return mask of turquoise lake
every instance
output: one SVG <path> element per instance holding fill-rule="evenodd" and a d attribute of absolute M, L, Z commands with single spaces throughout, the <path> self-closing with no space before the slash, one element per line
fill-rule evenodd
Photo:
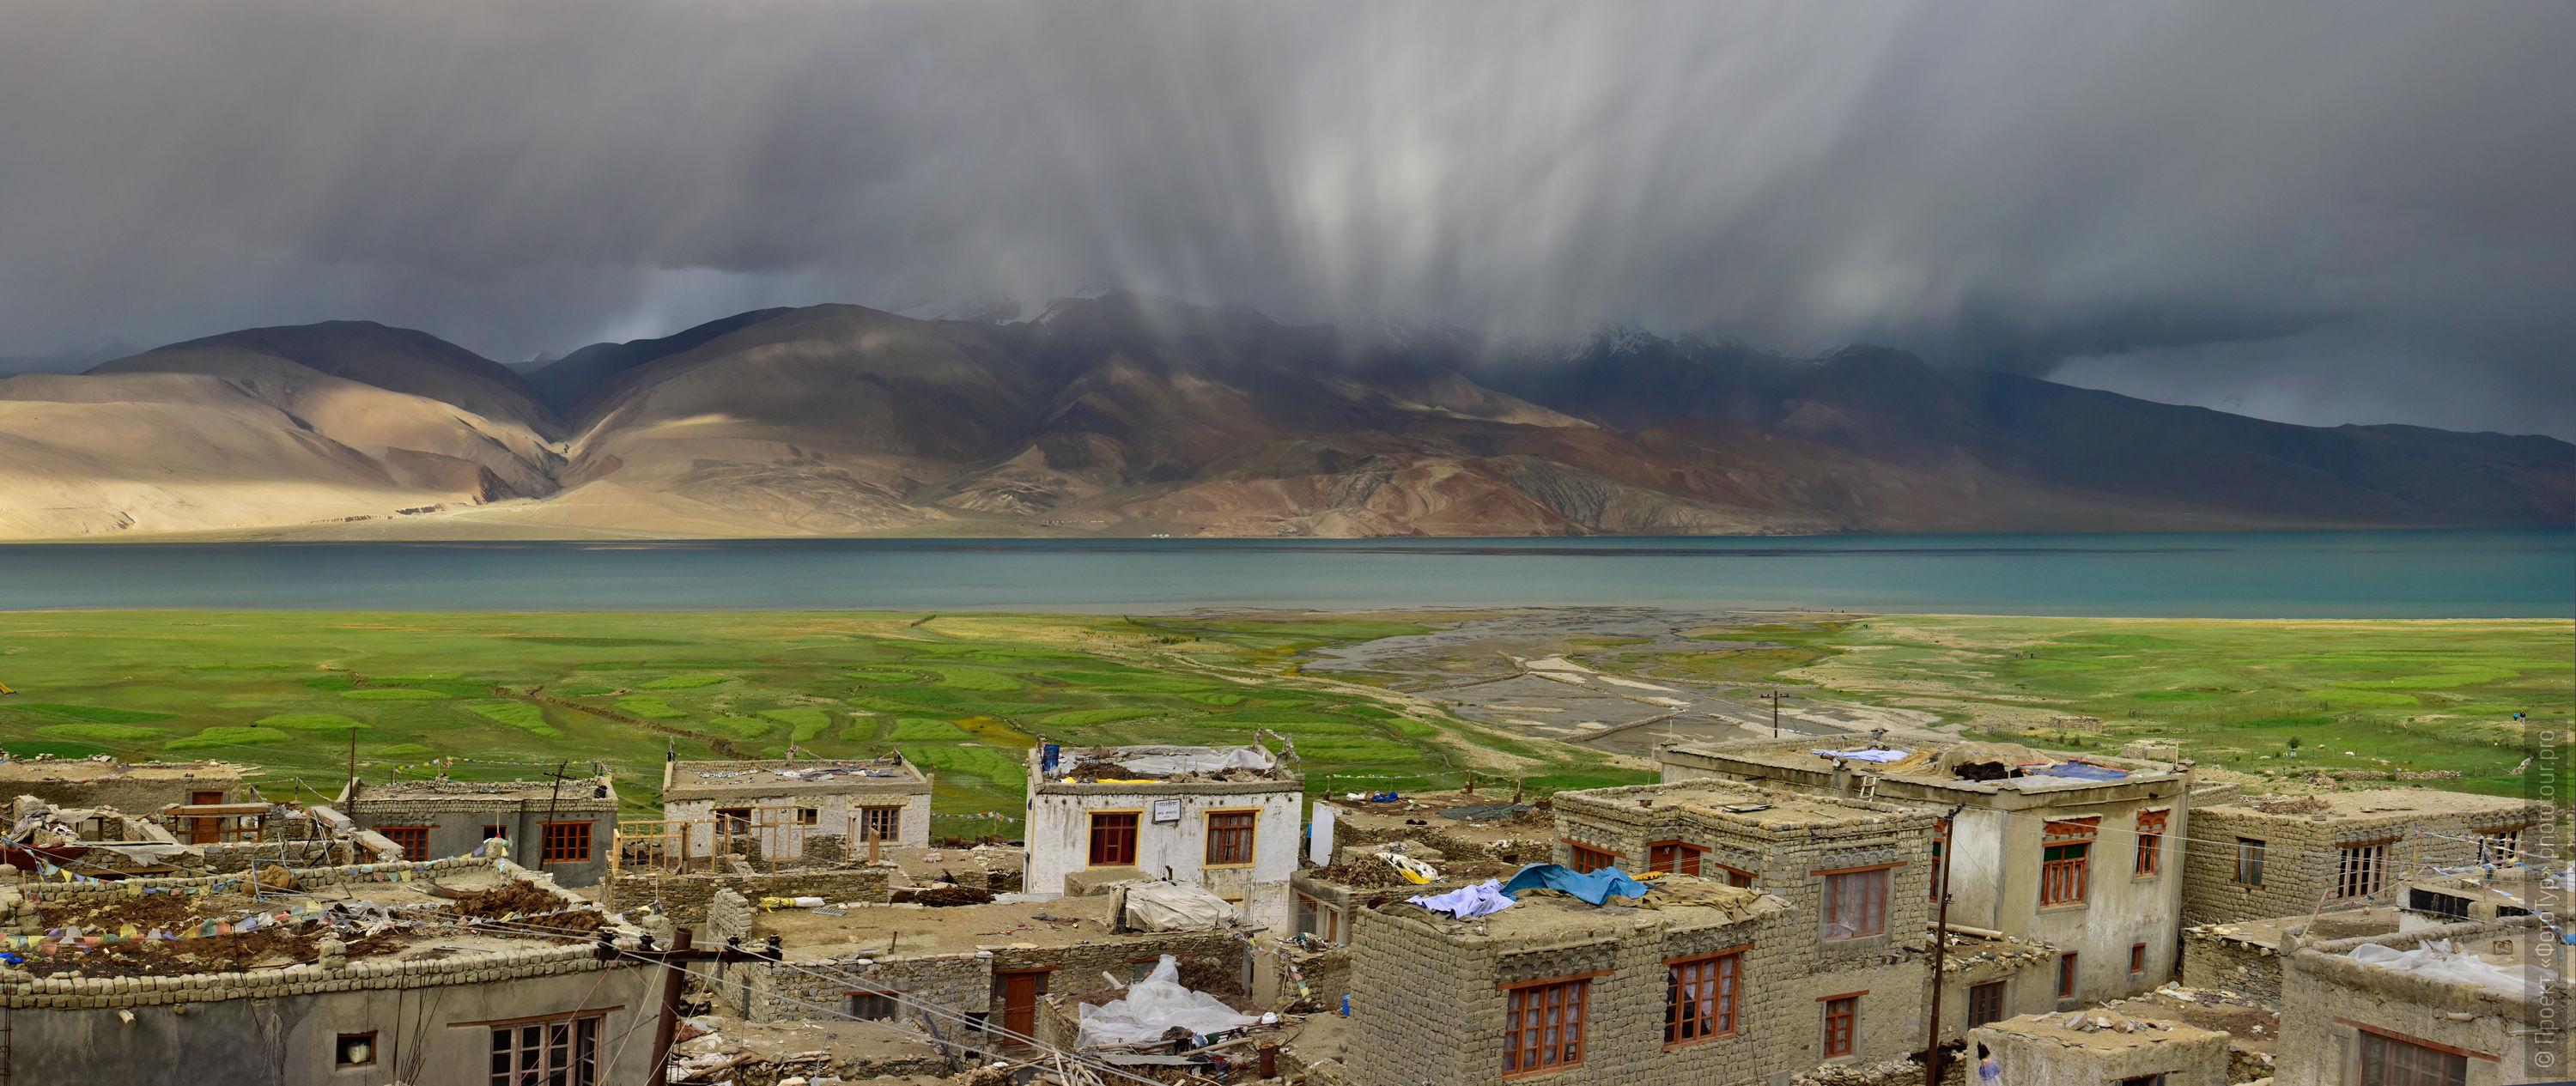
<path fill-rule="evenodd" d="M 727 609 L 1047 610 L 1142 613 L 1209 607 L 1353 609 L 1571 606 L 1849 610 L 1879 612 L 2283 618 L 2569 617 L 2576 608 L 2576 531 L 2488 531 L 1398 540 L 788 540 L 647 542 L 285 543 L 30 545 L 0 546 L 0 610 L 153 608 L 485 611 Z"/>

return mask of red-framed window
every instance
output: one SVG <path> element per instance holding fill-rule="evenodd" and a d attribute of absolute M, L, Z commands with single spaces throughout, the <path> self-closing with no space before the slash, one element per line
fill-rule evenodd
<path fill-rule="evenodd" d="M 1729 951 L 1668 962 L 1667 1012 L 1663 1043 L 1668 1050 L 1736 1033 L 1741 951 Z"/>
<path fill-rule="evenodd" d="M 1503 1075 L 1508 1078 L 1559 1070 L 1582 1064 L 1585 1052 L 1584 1037 L 1590 978 L 1524 984 L 1507 990 L 1508 998 Z"/>
<path fill-rule="evenodd" d="M 1218 811 L 1207 814 L 1207 841 L 1204 861 L 1208 866 L 1252 864 L 1258 811 Z"/>
<path fill-rule="evenodd" d="M 2136 855 L 2133 872 L 2138 876 L 2152 876 L 2160 873 L 2162 854 L 2161 846 L 2170 811 L 2159 810 L 2138 813 L 2136 827 Z"/>
<path fill-rule="evenodd" d="M 1752 873 L 1729 867 L 1711 864 L 1719 874 L 1709 877 L 1722 879 L 1730 887 L 1752 887 L 1756 880 Z"/>
<path fill-rule="evenodd" d="M 1702 858 L 1707 850 L 1680 842 L 1665 842 L 1649 846 L 1649 871 L 1695 876 L 1702 875 Z"/>
<path fill-rule="evenodd" d="M 2362 1086 L 2465 1086 L 2467 1061 L 2466 1055 L 2446 1051 L 2363 1029 L 2359 1034 L 2359 1067 Z"/>
<path fill-rule="evenodd" d="M 1829 1058 L 1849 1055 L 1853 1053 L 1857 1019 L 1858 995 L 1831 998 L 1824 1000 L 1823 1055 Z"/>
<path fill-rule="evenodd" d="M 403 860 L 418 862 L 431 859 L 429 843 L 429 836 L 433 826 L 378 826 L 375 830 L 402 848 Z"/>
<path fill-rule="evenodd" d="M 1137 860 L 1137 832 L 1138 814 L 1134 812 L 1093 812 L 1090 817 L 1090 830 L 1088 864 L 1095 867 L 1116 867 L 1133 866 Z"/>
<path fill-rule="evenodd" d="M 1890 867 L 1824 875 L 1824 941 L 1836 941 L 1885 934 Z"/>
<path fill-rule="evenodd" d="M 1586 873 L 1615 866 L 1618 858 L 1615 854 L 1568 841 L 1571 848 L 1569 867 L 1579 873 Z"/>
<path fill-rule="evenodd" d="M 2093 838 L 2098 834 L 2099 816 L 2048 822 L 2044 827 L 2040 901 L 2041 906 L 2079 904 L 2086 899 L 2089 874 L 2089 853 Z"/>
<path fill-rule="evenodd" d="M 592 857 L 593 823 L 589 821 L 544 822 L 541 862 L 548 863 L 573 862 L 588 862 Z"/>

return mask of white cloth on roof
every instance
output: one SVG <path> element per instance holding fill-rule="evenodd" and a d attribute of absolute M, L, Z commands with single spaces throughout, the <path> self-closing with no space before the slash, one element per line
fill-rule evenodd
<path fill-rule="evenodd" d="M 2517 994 L 2538 989 L 2541 982 L 2556 979 L 2553 971 L 2529 965 L 2496 965 L 2473 954 L 2454 949 L 2449 939 L 2431 940 L 2411 950 L 2401 951 L 2377 944 L 2363 944 L 2345 956 L 2363 964 L 2404 971 L 2440 981 L 2478 985 L 2502 992 Z M 2536 969 L 2539 982 L 2531 978 Z"/>
<path fill-rule="evenodd" d="M 1835 758 L 1876 763 L 1889 763 L 1901 760 L 1909 756 L 1910 752 L 1899 750 L 1877 749 L 1863 749 L 1865 750 L 1842 751 L 1816 750 L 1811 753 Z"/>
<path fill-rule="evenodd" d="M 1258 1017 L 1239 1014 L 1211 995 L 1186 988 L 1178 982 L 1176 958 L 1165 954 L 1147 978 L 1128 987 L 1126 998 L 1095 1007 L 1086 1003 L 1079 1007 L 1080 1022 L 1075 1041 L 1076 1048 L 1156 1040 L 1176 1025 L 1197 1036 L 1254 1024 Z"/>
<path fill-rule="evenodd" d="M 1187 773 L 1215 773 L 1234 768 L 1269 770 L 1275 763 L 1271 755 L 1260 747 L 1228 747 L 1199 752 L 1118 757 L 1117 762 L 1133 772 L 1148 776 L 1161 777 Z"/>
<path fill-rule="evenodd" d="M 1438 895 L 1413 897 L 1406 900 L 1429 910 L 1448 913 L 1459 919 L 1470 919 L 1496 913 L 1514 904 L 1514 899 L 1501 893 L 1499 880 L 1490 879 L 1485 882 Z"/>
<path fill-rule="evenodd" d="M 1196 931 L 1222 928 L 1235 917 L 1235 907 L 1203 887 L 1175 883 L 1155 882 L 1131 885 L 1126 891 L 1125 914 L 1128 926 L 1148 931 Z"/>

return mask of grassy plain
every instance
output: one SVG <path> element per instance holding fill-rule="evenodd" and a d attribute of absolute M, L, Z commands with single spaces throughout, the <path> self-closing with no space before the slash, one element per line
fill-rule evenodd
<path fill-rule="evenodd" d="M 2440 787 L 2522 795 L 2527 781 L 2511 772 L 2545 735 L 2565 741 L 2576 696 L 2576 625 L 2565 621 L 2255 621 L 1907 616 L 1711 631 L 1707 636 L 1734 642 L 1760 637 L 1766 646 L 1708 654 L 1681 661 L 1656 653 L 1657 668 L 1721 683 L 1765 676 L 1813 684 L 1839 698 L 1936 711 L 1979 734 L 2061 746 L 2115 748 L 2133 737 L 2173 737 L 2199 762 L 2252 772 L 2268 769 L 2451 770 L 2462 775 Z M 2103 735 L 2050 726 L 2051 717 L 2096 717 L 2105 722 Z"/>
<path fill-rule="evenodd" d="M 432 773 L 435 759 L 457 778 L 535 777 L 562 760 L 607 763 L 639 818 L 654 807 L 665 743 L 677 742 L 684 758 L 714 758 L 718 739 L 741 757 L 780 757 L 791 743 L 821 757 L 874 755 L 893 748 L 939 771 L 934 807 L 947 833 L 979 829 L 974 813 L 1019 814 L 1024 751 L 1042 734 L 1067 744 L 1251 743 L 1260 727 L 1294 738 L 1314 792 L 1456 787 L 1467 768 L 1519 768 L 1540 788 L 1632 783 L 1648 778 L 1595 752 L 1494 736 L 1411 699 L 1295 673 L 1296 655 L 1315 648 L 1422 630 L 1406 623 L 1349 619 L 1208 621 L 993 614 L 643 613 L 530 615 L 135 612 L 0 612 L 0 682 L 20 692 L 0 699 L 0 747 L 15 755 L 223 758 L 268 768 L 262 787 L 274 799 L 337 790 L 353 728 L 362 772 L 372 779 Z"/>

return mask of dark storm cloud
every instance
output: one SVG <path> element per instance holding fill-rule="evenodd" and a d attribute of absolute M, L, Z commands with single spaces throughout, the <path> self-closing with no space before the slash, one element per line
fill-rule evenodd
<path fill-rule="evenodd" d="M 2576 75 L 2558 53 L 2576 34 L 2571 6 L 2163 3 L 1521 5 L 637 3 L 0 3 L 0 354 L 44 354 L 109 335 L 147 343 L 254 324 L 360 316 L 423 327 L 499 357 L 650 334 L 753 306 L 844 300 L 929 313 L 1119 285 L 1253 305 L 1290 319 L 1426 319 L 1547 333 L 1613 320 L 1723 333 L 1789 351 L 1862 340 L 1912 347 L 1945 362 L 2006 368 L 2310 421 L 2405 421 L 2576 434 L 2567 351 L 2576 281 Z"/>

